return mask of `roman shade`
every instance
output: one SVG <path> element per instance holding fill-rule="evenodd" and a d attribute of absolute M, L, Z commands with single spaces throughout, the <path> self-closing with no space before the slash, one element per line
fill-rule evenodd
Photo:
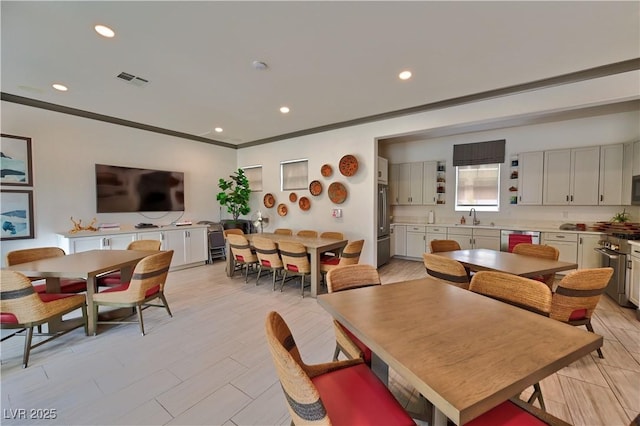
<path fill-rule="evenodd" d="M 495 164 L 504 163 L 505 159 L 505 147 L 506 139 L 464 144 L 456 144 L 453 148 L 453 166 L 463 166 L 489 164 Z"/>

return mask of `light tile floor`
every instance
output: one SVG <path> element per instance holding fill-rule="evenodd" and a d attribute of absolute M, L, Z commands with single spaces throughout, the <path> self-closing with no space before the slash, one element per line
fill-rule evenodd
<path fill-rule="evenodd" d="M 142 338 L 136 324 L 100 326 L 98 336 L 88 337 L 78 330 L 34 350 L 28 368 L 21 369 L 22 338 L 12 338 L 1 344 L 1 403 L 3 425 L 47 424 L 54 425 L 288 425 L 290 421 L 282 393 L 264 340 L 264 319 L 271 309 L 280 312 L 291 328 L 304 358 L 309 364 L 331 360 L 334 344 L 331 317 L 310 297 L 300 298 L 298 285 L 288 283 L 282 293 L 272 291 L 269 278 L 264 277 L 258 287 L 252 279 L 247 285 L 239 275 L 231 279 L 225 277 L 223 261 L 214 264 L 170 273 L 166 291 L 174 315 L 171 319 L 163 309 L 149 309 L 144 312 L 147 335 Z M 605 337 L 605 359 L 601 360 L 594 353 L 544 380 L 541 384 L 548 411 L 576 425 L 627 425 L 640 411 L 640 322 L 635 319 L 633 311 L 620 308 L 606 297 L 601 301 L 594 319 L 594 329 Z M 383 283 L 422 277 L 425 271 L 421 262 L 394 260 L 380 269 Z M 397 398 L 409 409 L 416 409 L 420 403 L 417 393 L 399 376 L 391 371 L 390 386 Z M 50 410 L 55 410 L 55 419 L 39 419 Z"/>

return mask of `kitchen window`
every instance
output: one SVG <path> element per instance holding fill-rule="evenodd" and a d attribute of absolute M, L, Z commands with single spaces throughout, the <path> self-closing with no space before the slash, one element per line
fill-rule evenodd
<path fill-rule="evenodd" d="M 461 166 L 456 167 L 455 211 L 467 211 L 474 207 L 478 211 L 490 211 L 495 212 L 499 211 L 500 187 L 500 164 L 481 164 L 483 165 Z"/>
<path fill-rule="evenodd" d="M 301 160 L 296 160 L 281 162 L 281 191 L 300 190 L 307 189 L 308 185 L 308 160 L 303 159 Z"/>

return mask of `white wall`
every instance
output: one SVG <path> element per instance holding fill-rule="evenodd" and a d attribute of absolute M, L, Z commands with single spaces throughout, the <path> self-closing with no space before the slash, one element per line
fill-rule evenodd
<path fill-rule="evenodd" d="M 28 137 L 32 138 L 34 209 L 36 239 L 2 241 L 1 248 L 3 261 L 6 252 L 20 248 L 58 244 L 55 233 L 69 231 L 73 227 L 70 216 L 86 225 L 95 217 L 98 222 L 117 222 L 123 225 L 133 225 L 139 222 L 151 222 L 159 224 L 168 224 L 179 218 L 180 212 L 162 213 L 148 213 L 96 214 L 94 163 L 98 163 L 156 169 L 181 171 L 185 173 L 185 200 L 186 210 L 182 219 L 203 220 L 219 220 L 219 206 L 215 198 L 218 191 L 217 184 L 219 178 L 235 171 L 236 150 L 211 145 L 49 111 L 6 102 L 2 102 L 2 133 Z M 24 189 L 17 187 L 6 187 L 5 189 Z"/>

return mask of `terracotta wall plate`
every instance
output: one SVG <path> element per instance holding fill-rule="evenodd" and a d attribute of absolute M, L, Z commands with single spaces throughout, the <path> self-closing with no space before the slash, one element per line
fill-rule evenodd
<path fill-rule="evenodd" d="M 289 194 L 289 198 L 290 202 L 296 202 L 297 200 L 297 194 L 293 192 Z"/>
<path fill-rule="evenodd" d="M 328 195 L 331 201 L 335 204 L 342 204 L 346 200 L 347 196 L 347 189 L 343 184 L 338 182 L 334 182 L 329 186 L 328 191 Z"/>
<path fill-rule="evenodd" d="M 305 198 L 304 196 L 299 199 L 299 206 L 301 210 L 305 211 L 309 210 L 311 205 L 310 201 L 306 196 Z"/>
<path fill-rule="evenodd" d="M 322 184 L 317 180 L 315 180 L 310 183 L 309 188 L 311 195 L 316 196 L 320 195 L 322 192 Z"/>
<path fill-rule="evenodd" d="M 321 168 L 321 173 L 323 177 L 329 177 L 332 175 L 333 171 L 332 167 L 328 164 L 324 164 Z"/>
<path fill-rule="evenodd" d="M 284 204 L 279 204 L 277 208 L 277 211 L 280 216 L 286 216 L 288 212 L 288 209 L 286 205 Z"/>
<path fill-rule="evenodd" d="M 355 156 L 351 155 L 346 155 L 341 158 L 339 165 L 339 169 L 341 173 L 345 176 L 349 177 L 355 175 L 358 169 L 358 162 Z"/>
<path fill-rule="evenodd" d="M 275 197 L 270 193 L 266 193 L 263 199 L 264 206 L 268 208 L 272 208 L 275 204 Z"/>

